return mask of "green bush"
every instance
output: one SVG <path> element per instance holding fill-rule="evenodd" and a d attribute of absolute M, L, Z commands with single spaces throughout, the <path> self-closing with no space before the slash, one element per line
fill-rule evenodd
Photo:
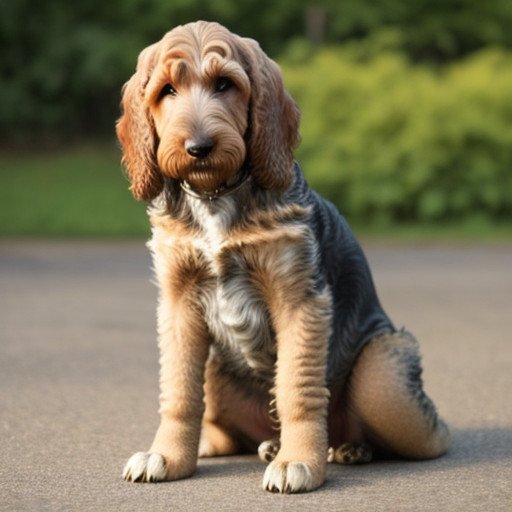
<path fill-rule="evenodd" d="M 512 53 L 501 50 L 485 50 L 459 62 L 441 68 L 413 65 L 402 55 L 390 50 L 373 53 L 361 47 L 328 49 L 311 52 L 295 44 L 281 61 L 287 86 L 302 110 L 302 141 L 298 156 L 312 185 L 331 200 L 346 214 L 361 221 L 414 221 L 431 222 L 465 219 L 496 220 L 510 218 L 512 211 Z"/>

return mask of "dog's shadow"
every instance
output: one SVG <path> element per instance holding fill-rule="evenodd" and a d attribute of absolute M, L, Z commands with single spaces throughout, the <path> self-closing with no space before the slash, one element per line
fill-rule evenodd
<path fill-rule="evenodd" d="M 350 488 L 368 486 L 377 480 L 387 479 L 392 480 L 413 474 L 423 474 L 440 472 L 455 468 L 459 468 L 500 461 L 512 461 L 512 428 L 488 427 L 490 428 L 452 428 L 452 444 L 448 453 L 438 459 L 423 461 L 411 461 L 400 459 L 380 459 L 368 464 L 352 466 L 343 466 L 335 464 L 328 464 L 327 481 L 316 493 L 329 493 L 341 487 Z M 201 459 L 195 478 L 204 479 L 231 477 L 257 479 L 262 477 L 265 465 L 253 455 Z"/>
<path fill-rule="evenodd" d="M 366 465 L 350 466 L 329 465 L 328 480 L 324 488 L 328 490 L 343 485 L 343 487 L 368 485 L 376 480 L 401 478 L 407 476 L 441 472 L 453 469 L 490 464 L 494 462 L 512 461 L 512 427 L 490 427 L 486 428 L 452 428 L 452 443 L 447 454 L 437 459 L 420 461 L 413 461 L 401 459 L 380 459 Z"/>
<path fill-rule="evenodd" d="M 452 445 L 449 452 L 444 458 L 447 464 L 453 466 L 465 466 L 496 461 L 512 461 L 512 427 L 484 427 L 476 428 L 452 429 Z"/>

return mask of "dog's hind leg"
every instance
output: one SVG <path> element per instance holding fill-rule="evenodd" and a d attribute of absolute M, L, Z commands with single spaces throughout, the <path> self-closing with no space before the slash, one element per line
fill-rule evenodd
<path fill-rule="evenodd" d="M 268 439 L 274 434 L 267 406 L 268 402 L 268 395 L 257 396 L 242 388 L 239 382 L 228 375 L 222 370 L 214 357 L 210 357 L 206 366 L 205 379 L 205 411 L 202 423 L 201 437 L 199 447 L 199 457 L 207 457 L 229 455 L 240 453 L 255 452 L 257 447 L 263 440 Z"/>
<path fill-rule="evenodd" d="M 355 443 L 347 442 L 349 443 L 344 443 L 335 449 L 333 448 L 329 448 L 328 457 L 328 462 L 334 462 L 339 464 L 348 465 L 368 463 L 373 459 L 373 452 L 371 446 L 366 443 Z"/>
<path fill-rule="evenodd" d="M 261 461 L 268 463 L 272 462 L 278 454 L 280 447 L 280 443 L 279 439 L 276 438 L 264 441 L 259 445 L 258 450 L 258 455 Z"/>
<path fill-rule="evenodd" d="M 207 421 L 203 421 L 199 446 L 199 457 L 209 457 L 229 455 L 233 455 L 241 452 L 240 443 L 227 430 L 212 422 Z"/>
<path fill-rule="evenodd" d="M 406 458 L 425 459 L 438 457 L 447 451 L 450 440 L 449 428 L 438 415 L 433 402 L 424 392 L 421 377 L 421 363 L 418 343 L 413 336 L 403 330 L 389 335 L 384 335 L 373 340 L 363 349 L 356 362 L 348 384 L 349 406 L 361 422 L 367 438 L 372 444 Z"/>
<path fill-rule="evenodd" d="M 222 375 L 215 360 L 211 356 L 206 364 L 205 379 L 205 412 L 203 417 L 199 447 L 199 457 L 207 457 L 228 455 L 232 455 L 241 452 L 241 447 L 230 427 L 229 409 L 234 397 L 233 387 L 225 376 Z"/>

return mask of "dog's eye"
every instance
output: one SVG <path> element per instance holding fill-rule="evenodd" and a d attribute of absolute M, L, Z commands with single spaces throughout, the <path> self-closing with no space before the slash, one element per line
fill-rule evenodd
<path fill-rule="evenodd" d="M 215 91 L 218 92 L 224 92 L 228 90 L 234 86 L 234 84 L 229 78 L 225 77 L 219 77 L 215 83 Z"/>
<path fill-rule="evenodd" d="M 171 85 L 170 84 L 166 84 L 161 90 L 159 97 L 162 98 L 169 95 L 171 96 L 175 96 L 177 93 L 176 89 Z"/>

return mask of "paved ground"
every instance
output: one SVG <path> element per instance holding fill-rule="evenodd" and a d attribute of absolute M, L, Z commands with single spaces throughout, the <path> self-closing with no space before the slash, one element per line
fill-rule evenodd
<path fill-rule="evenodd" d="M 381 462 L 359 467 L 330 466 L 326 485 L 313 494 L 289 496 L 272 495 L 259 489 L 263 468 L 254 457 L 236 457 L 201 462 L 197 475 L 192 479 L 156 485 L 128 484 L 120 478 L 121 467 L 132 452 L 148 447 L 157 424 L 157 351 L 154 339 L 154 313 L 156 290 L 150 283 L 149 259 L 142 242 L 113 244 L 49 242 L 0 242 L 0 510 L 97 511 L 209 511 L 298 510 L 369 511 L 430 510 L 443 511 L 512 510 L 512 247 L 484 249 L 467 247 L 451 248 L 371 247 L 367 250 L 382 301 L 397 324 L 405 324 L 417 334 L 423 345 L 426 387 L 454 431 L 453 447 L 446 457 L 430 462 Z"/>

